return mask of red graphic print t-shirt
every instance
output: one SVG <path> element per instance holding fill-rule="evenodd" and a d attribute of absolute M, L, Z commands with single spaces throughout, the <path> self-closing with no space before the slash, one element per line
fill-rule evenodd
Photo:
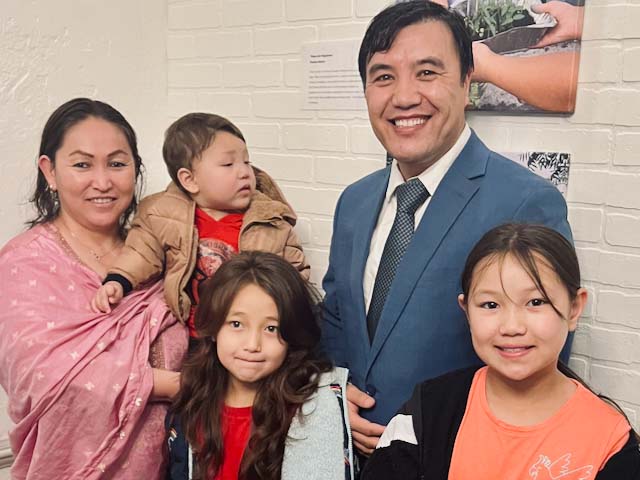
<path fill-rule="evenodd" d="M 188 322 L 190 337 L 196 337 L 194 321 L 195 317 L 195 308 L 199 302 L 199 288 L 201 283 L 212 276 L 222 264 L 238 251 L 239 236 L 243 220 L 243 214 L 228 214 L 219 220 L 215 220 L 200 208 L 196 208 L 195 215 L 195 225 L 198 231 L 199 239 L 195 269 L 192 275 L 190 287 L 190 292 L 192 300 L 192 305 Z"/>

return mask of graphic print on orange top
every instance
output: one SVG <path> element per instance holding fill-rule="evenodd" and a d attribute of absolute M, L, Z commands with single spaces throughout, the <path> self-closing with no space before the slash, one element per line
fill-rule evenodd
<path fill-rule="evenodd" d="M 514 426 L 500 420 L 493 415 L 486 400 L 486 377 L 487 367 L 483 367 L 475 374 L 467 402 L 465 413 L 455 441 L 448 479 L 496 480 L 523 480 L 527 479 L 540 480 L 556 479 L 569 480 L 592 480 L 612 455 L 618 452 L 628 439 L 630 427 L 625 418 L 617 411 L 577 382 L 575 393 L 554 415 L 541 423 L 529 426 Z"/>
<path fill-rule="evenodd" d="M 532 478 L 538 480 L 553 480 L 557 479 L 576 480 L 584 480 L 592 478 L 593 469 L 593 465 L 588 465 L 578 468 L 571 464 L 571 454 L 565 454 L 558 459 L 552 462 L 546 455 L 540 455 L 538 461 L 530 468 L 529 473 Z"/>
<path fill-rule="evenodd" d="M 238 252 L 239 237 L 244 215 L 240 214 L 228 214 L 219 220 L 215 220 L 199 207 L 195 209 L 195 225 L 198 231 L 198 241 L 196 265 L 191 278 L 190 290 L 192 305 L 188 322 L 190 337 L 196 337 L 195 326 L 195 309 L 199 301 L 199 286 L 205 280 L 213 276 L 222 263 L 230 259 L 233 254 Z"/>

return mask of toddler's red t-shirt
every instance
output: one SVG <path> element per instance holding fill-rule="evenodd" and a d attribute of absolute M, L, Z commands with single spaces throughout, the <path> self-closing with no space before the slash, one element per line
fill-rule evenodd
<path fill-rule="evenodd" d="M 190 289 L 192 305 L 188 322 L 190 337 L 196 337 L 194 321 L 195 317 L 195 308 L 199 302 L 199 288 L 201 283 L 212 276 L 222 264 L 238 251 L 239 236 L 242 225 L 244 214 L 229 214 L 217 221 L 200 208 L 195 209 L 195 225 L 198 231 L 199 240 L 197 250 L 197 255 L 195 268 L 191 278 Z"/>

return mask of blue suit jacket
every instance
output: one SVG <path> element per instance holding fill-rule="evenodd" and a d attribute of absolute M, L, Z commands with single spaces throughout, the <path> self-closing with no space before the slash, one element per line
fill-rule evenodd
<path fill-rule="evenodd" d="M 457 295 L 461 293 L 460 278 L 467 255 L 481 236 L 494 226 L 510 221 L 541 223 L 555 229 L 571 240 L 565 200 L 553 185 L 519 165 L 490 151 L 474 133 L 438 187 L 397 270 L 372 343 L 368 339 L 362 281 L 371 239 L 386 192 L 390 167 L 373 173 L 348 187 L 341 196 L 335 211 L 329 268 L 323 282 L 326 294 L 322 344 L 336 364 L 350 368 L 352 384 L 375 397 L 375 408 L 361 411 L 361 416 L 385 425 L 408 398 L 417 383 L 453 370 L 481 363 L 472 348 L 466 319 L 457 302 Z"/>

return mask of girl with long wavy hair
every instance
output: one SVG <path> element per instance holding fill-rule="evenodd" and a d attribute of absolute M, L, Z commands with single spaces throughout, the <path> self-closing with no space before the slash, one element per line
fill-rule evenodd
<path fill-rule="evenodd" d="M 181 388 L 168 418 L 170 461 L 168 479 L 175 480 L 192 478 L 217 480 L 239 478 L 244 480 L 291 479 L 327 479 L 352 478 L 351 442 L 345 397 L 347 371 L 335 368 L 319 354 L 320 331 L 315 310 L 317 296 L 292 265 L 278 256 L 262 252 L 240 253 L 221 266 L 217 273 L 203 284 L 195 322 L 199 339 L 195 350 L 182 371 Z"/>

